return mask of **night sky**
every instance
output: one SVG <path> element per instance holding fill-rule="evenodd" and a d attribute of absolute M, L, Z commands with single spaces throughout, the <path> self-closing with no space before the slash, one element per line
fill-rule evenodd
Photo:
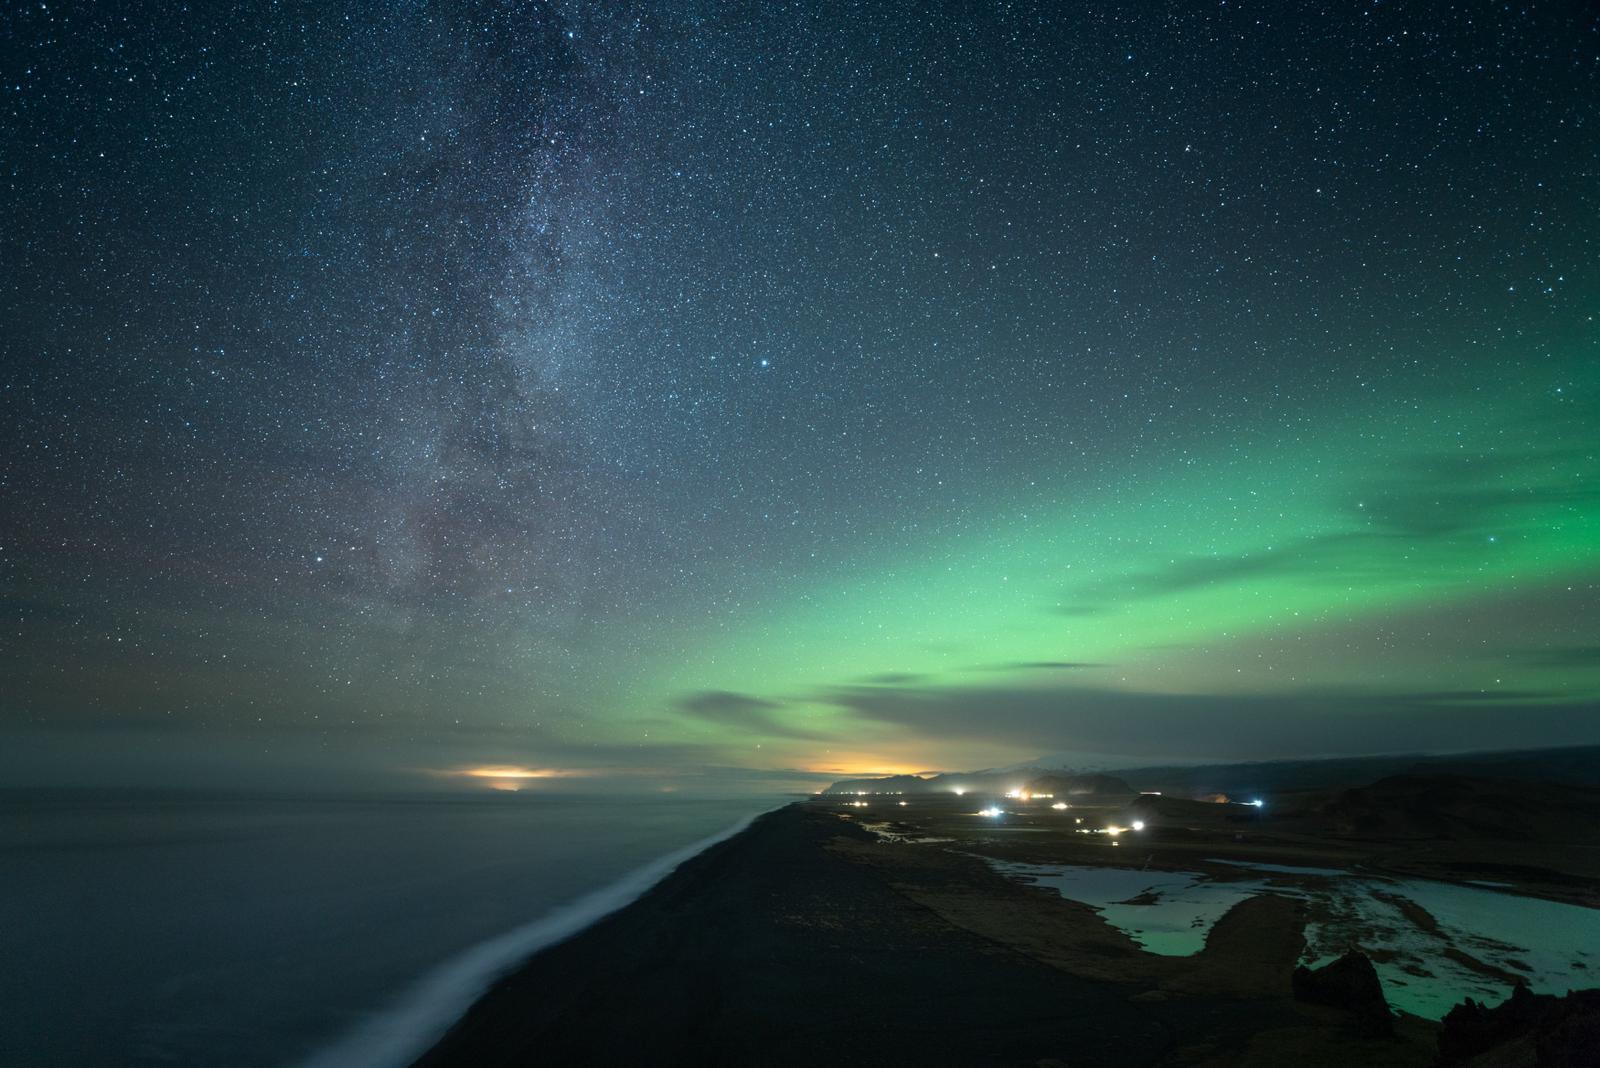
<path fill-rule="evenodd" d="M 767 786 L 847 773 L 988 766 L 1045 755 L 1108 764 L 1600 743 L 1600 24 L 1589 4 L 1209 2 L 1159 4 L 503 3 L 11 4 L 0 13 L 0 604 L 0 777 L 26 783 L 436 783 L 485 764 L 660 787 Z"/>

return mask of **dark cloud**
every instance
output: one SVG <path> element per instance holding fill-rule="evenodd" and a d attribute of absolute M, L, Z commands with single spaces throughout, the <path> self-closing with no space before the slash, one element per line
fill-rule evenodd
<path fill-rule="evenodd" d="M 878 674 L 866 677 L 860 681 L 867 684 L 876 685 L 905 685 L 925 681 L 929 676 L 913 673 L 895 673 L 891 672 Z"/>
<path fill-rule="evenodd" d="M 1523 691 L 1495 694 L 1447 691 L 1427 693 L 1332 691 L 1281 696 L 1128 692 L 1089 688 L 978 687 L 965 689 L 859 688 L 836 689 L 825 699 L 868 722 L 903 728 L 931 741 L 1000 744 L 1043 752 L 1062 750 L 1165 759 L 1262 759 L 1288 755 L 1332 755 L 1395 751 L 1435 751 L 1504 746 L 1510 737 L 1527 746 L 1600 742 L 1600 704 L 1562 702 L 1546 694 Z"/>
<path fill-rule="evenodd" d="M 716 690 L 692 693 L 679 698 L 675 705 L 678 709 L 692 717 L 717 726 L 767 735 L 800 739 L 815 739 L 819 734 L 786 724 L 775 714 L 786 707 L 780 703 L 736 692 Z"/>
<path fill-rule="evenodd" d="M 1468 690 L 1423 691 L 1406 695 L 1407 699 L 1419 705 L 1487 704 L 1503 704 L 1510 703 L 1521 704 L 1557 701 L 1561 695 L 1552 692 L 1527 690 L 1481 690 Z"/>
<path fill-rule="evenodd" d="M 1347 496 L 1345 511 L 1378 531 L 1414 542 L 1428 542 L 1490 532 L 1522 509 L 1548 510 L 1600 501 L 1600 488 L 1577 483 L 1550 483 L 1551 469 L 1585 458 L 1572 449 L 1546 449 L 1515 453 L 1430 454 L 1417 456 L 1357 485 Z"/>
<path fill-rule="evenodd" d="M 505 765 L 564 769 L 572 776 L 538 781 L 540 792 L 651 791 L 674 785 L 697 796 L 813 789 L 830 776 L 801 770 L 748 768 L 731 765 L 729 748 L 721 744 L 593 744 L 538 738 L 433 732 L 402 739 L 364 730 L 325 734 L 308 730 L 288 733 L 278 728 L 205 734 L 169 724 L 164 727 L 151 724 L 128 728 L 56 729 L 0 727 L 0 781 L 13 788 L 45 786 L 244 790 L 288 788 L 343 792 L 473 788 L 448 772 L 473 766 Z"/>
<path fill-rule="evenodd" d="M 1304 538 L 1280 548 L 1236 556 L 1194 557 L 1179 560 L 1160 570 L 1130 577 L 1121 592 L 1144 597 L 1177 593 L 1210 586 L 1267 578 L 1312 576 L 1326 573 L 1330 557 L 1345 548 L 1370 540 L 1372 536 L 1363 534 L 1342 534 Z"/>
<path fill-rule="evenodd" d="M 1155 569 L 1136 571 L 1063 593 L 1063 597 L 1093 603 L 1164 596 L 1204 588 L 1269 579 L 1313 583 L 1345 583 L 1364 577 L 1382 577 L 1411 566 L 1412 554 L 1424 546 L 1437 553 L 1509 533 L 1526 514 L 1548 514 L 1551 509 L 1591 507 L 1600 499 L 1600 486 L 1550 481 L 1551 470 L 1584 457 L 1571 449 L 1546 449 L 1514 454 L 1421 454 L 1397 462 L 1391 470 L 1347 486 L 1332 503 L 1361 529 L 1311 535 L 1248 553 L 1183 557 Z M 1071 609 L 1054 609 L 1057 614 L 1089 614 L 1081 604 Z"/>
<path fill-rule="evenodd" d="M 1015 661 L 986 666 L 983 670 L 1002 671 L 1044 671 L 1085 669 L 1107 666 L 1103 663 L 1066 661 Z"/>
<path fill-rule="evenodd" d="M 732 786 L 746 785 L 753 788 L 810 789 L 821 783 L 831 782 L 836 777 L 829 773 L 792 768 L 763 769 L 725 765 L 690 766 L 682 770 L 697 783 L 717 783 Z"/>
<path fill-rule="evenodd" d="M 1504 655 L 1524 666 L 1558 669 L 1600 669 L 1600 645 L 1575 645 L 1543 649 L 1514 650 Z"/>

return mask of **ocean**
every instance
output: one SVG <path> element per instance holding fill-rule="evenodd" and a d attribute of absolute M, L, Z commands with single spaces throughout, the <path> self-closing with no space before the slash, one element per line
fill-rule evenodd
<path fill-rule="evenodd" d="M 681 861 L 783 799 L 695 800 L 672 795 L 585 797 L 523 793 L 342 798 L 247 795 L 0 791 L 0 1065 L 347 1065 L 353 1068 L 404 1064 L 449 1025 L 493 977 L 538 948 L 559 940 L 636 897 Z"/>

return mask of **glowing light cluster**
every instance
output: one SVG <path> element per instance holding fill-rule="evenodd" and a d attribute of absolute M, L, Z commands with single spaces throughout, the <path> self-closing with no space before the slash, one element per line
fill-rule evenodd
<path fill-rule="evenodd" d="M 461 768 L 429 770 L 427 774 L 444 780 L 465 780 L 497 791 L 508 792 L 517 792 L 533 781 L 559 779 L 588 778 L 601 773 L 592 769 L 550 768 L 540 768 L 515 765 L 479 765 Z"/>

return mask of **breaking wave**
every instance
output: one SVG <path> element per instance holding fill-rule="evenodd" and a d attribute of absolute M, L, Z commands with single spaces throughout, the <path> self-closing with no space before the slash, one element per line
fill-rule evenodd
<path fill-rule="evenodd" d="M 743 818 L 726 829 L 658 859 L 535 920 L 472 946 L 428 973 L 390 1007 L 378 1013 L 333 1043 L 301 1062 L 301 1068 L 389 1068 L 409 1064 L 428 1049 L 458 1020 L 495 980 L 538 951 L 566 939 L 638 899 L 686 861 L 705 850 L 742 832 L 762 813 L 757 812 Z"/>

